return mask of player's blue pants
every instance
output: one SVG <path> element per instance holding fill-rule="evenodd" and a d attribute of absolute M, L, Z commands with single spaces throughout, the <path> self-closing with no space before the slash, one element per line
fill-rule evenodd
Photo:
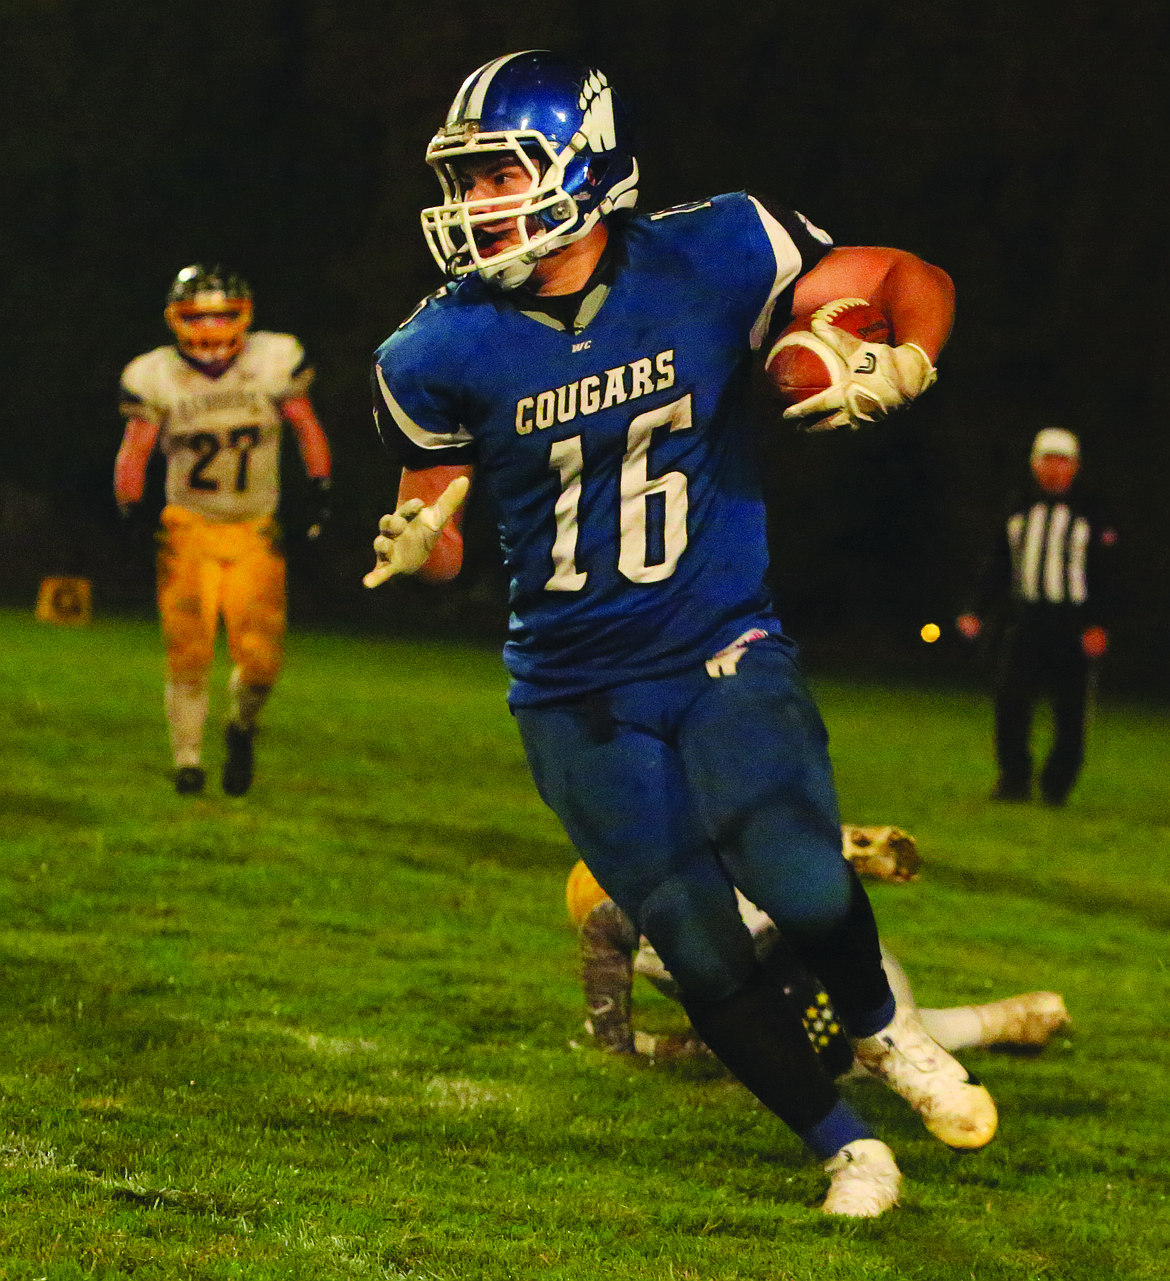
<path fill-rule="evenodd" d="M 651 941 L 687 999 L 719 1002 L 739 991 L 758 971 L 752 942 L 738 912 L 733 886 L 768 914 L 825 986 L 848 1029 L 858 1037 L 880 1030 L 894 1013 L 867 898 L 841 852 L 840 823 L 825 729 L 784 638 L 770 637 L 750 643 L 734 675 L 712 678 L 703 666 L 671 678 L 633 683 L 573 703 L 515 710 L 535 783 L 601 885 Z"/>

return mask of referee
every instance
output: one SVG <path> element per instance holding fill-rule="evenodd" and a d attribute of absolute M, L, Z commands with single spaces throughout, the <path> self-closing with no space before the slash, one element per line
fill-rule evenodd
<path fill-rule="evenodd" d="M 1030 462 L 1035 484 L 1028 500 L 1013 506 L 981 575 L 973 607 L 956 620 L 960 633 L 969 640 L 977 639 L 991 614 L 1003 615 L 1005 626 L 996 666 L 995 741 L 999 777 L 991 798 L 1003 801 L 1026 801 L 1032 798 L 1033 766 L 1030 742 L 1034 706 L 1044 696 L 1051 702 L 1055 739 L 1038 781 L 1042 799 L 1051 806 L 1064 805 L 1083 765 L 1087 695 L 1095 665 L 1108 649 L 1114 578 L 1111 552 L 1118 536 L 1073 486 L 1081 463 L 1077 436 L 1062 428 L 1045 428 L 1034 438 Z"/>

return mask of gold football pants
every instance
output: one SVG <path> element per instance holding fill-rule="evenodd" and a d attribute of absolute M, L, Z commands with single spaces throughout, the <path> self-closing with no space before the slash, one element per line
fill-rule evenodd
<path fill-rule="evenodd" d="M 203 677 L 212 664 L 219 616 L 223 616 L 231 658 L 239 670 L 241 680 L 248 685 L 271 687 L 280 671 L 286 618 L 285 563 L 277 545 L 279 529 L 272 516 L 236 522 L 215 522 L 185 508 L 169 505 L 162 512 L 157 562 L 159 607 L 169 670 L 174 680 L 189 681 Z"/>

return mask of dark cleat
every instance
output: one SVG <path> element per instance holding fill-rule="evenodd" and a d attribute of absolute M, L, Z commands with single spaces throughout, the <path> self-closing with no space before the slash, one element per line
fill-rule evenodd
<path fill-rule="evenodd" d="M 255 729 L 243 729 L 229 722 L 225 737 L 228 753 L 223 772 L 222 783 L 224 792 L 231 796 L 242 796 L 247 792 L 253 780 L 254 761 L 253 744 Z"/>
<path fill-rule="evenodd" d="M 1030 785 L 1008 782 L 1001 779 L 990 794 L 990 800 L 1009 803 L 1022 803 L 1029 802 L 1032 798 L 1032 790 Z"/>
<path fill-rule="evenodd" d="M 197 766 L 185 766 L 177 769 L 175 776 L 175 788 L 177 793 L 181 795 L 195 795 L 203 792 L 206 778 L 204 769 Z"/>

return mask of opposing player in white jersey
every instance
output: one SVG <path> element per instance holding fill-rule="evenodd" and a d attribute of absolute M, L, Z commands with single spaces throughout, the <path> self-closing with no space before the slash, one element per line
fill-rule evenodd
<path fill-rule="evenodd" d="M 631 999 L 635 975 L 641 975 L 671 1000 L 680 1000 L 679 987 L 650 943 L 598 884 L 582 860 L 571 870 L 565 890 L 569 917 L 580 932 L 581 971 L 588 1014 L 586 1027 L 597 1047 L 611 1054 L 643 1054 L 653 1058 L 683 1057 L 706 1050 L 694 1036 L 656 1037 L 633 1029 Z M 914 1009 L 932 1039 L 950 1053 L 980 1046 L 1039 1051 L 1070 1019 L 1061 994 L 1048 991 L 1030 991 L 982 1004 L 936 1008 L 918 1007 L 909 980 L 896 957 L 881 944 L 882 964 L 900 1006 Z M 780 987 L 800 1011 L 808 1035 L 826 1071 L 836 1077 L 849 1071 L 860 1076 L 869 1075 L 854 1059 L 852 1048 L 820 982 L 804 968 L 765 913 L 737 892 L 739 912 L 752 937 L 754 949 Z"/>
<path fill-rule="evenodd" d="M 300 343 L 293 335 L 249 330 L 254 312 L 250 289 L 235 273 L 193 265 L 180 271 L 169 293 L 165 317 L 177 341 L 133 359 L 122 374 L 121 409 L 128 421 L 115 468 L 115 497 L 124 516 L 130 516 L 143 497 L 149 460 L 156 446 L 166 458 L 166 498 L 157 558 L 159 606 L 167 654 L 165 705 L 179 793 L 201 793 L 206 780 L 201 761 L 203 731 L 209 704 L 208 680 L 219 617 L 223 616 L 233 667 L 229 683 L 230 709 L 222 783 L 226 793 L 237 796 L 246 793 L 253 778 L 253 741 L 258 716 L 280 671 L 286 617 L 285 566 L 275 514 L 280 494 L 279 465 L 282 422 L 292 423 L 306 470 L 320 502 L 308 536 L 316 537 L 326 516 L 331 467 L 329 445 L 306 393 L 313 376 Z"/>

